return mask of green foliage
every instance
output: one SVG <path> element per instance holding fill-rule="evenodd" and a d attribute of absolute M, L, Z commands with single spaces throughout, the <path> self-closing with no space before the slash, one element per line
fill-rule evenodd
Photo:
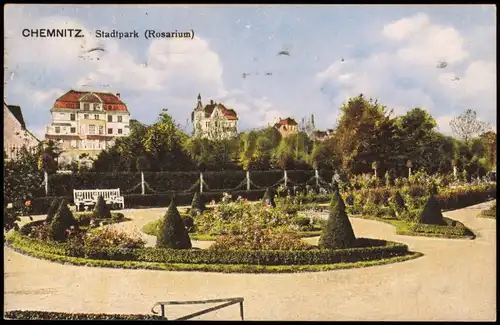
<path fill-rule="evenodd" d="M 5 311 L 5 319 L 22 320 L 27 320 L 31 321 L 36 320 L 166 320 L 162 317 L 157 315 L 148 315 L 132 314 L 128 315 L 124 314 L 97 314 L 75 313 L 69 313 L 46 311 L 15 310 L 10 311 Z"/>
<path fill-rule="evenodd" d="M 110 209 L 102 196 L 99 196 L 98 199 L 97 203 L 94 208 L 93 213 L 93 217 L 96 218 L 108 219 L 111 218 L 111 213 Z"/>
<path fill-rule="evenodd" d="M 440 208 L 439 203 L 436 198 L 432 193 L 428 199 L 419 218 L 420 223 L 428 224 L 441 225 L 445 224 L 442 213 Z"/>
<path fill-rule="evenodd" d="M 481 212 L 480 217 L 492 218 L 496 218 L 496 212 L 497 214 L 496 207 L 496 201 L 490 208 Z"/>
<path fill-rule="evenodd" d="M 326 226 L 323 231 L 319 240 L 319 247 L 327 249 L 337 249 L 354 247 L 356 239 L 352 227 L 345 210 L 345 205 L 343 200 L 338 191 L 335 191 L 330 206 L 330 214 Z"/>
<path fill-rule="evenodd" d="M 52 222 L 53 218 L 57 211 L 59 207 L 61 202 L 62 201 L 57 198 L 54 198 L 47 212 L 47 215 L 46 220 L 48 223 Z"/>
<path fill-rule="evenodd" d="M 179 213 L 174 199 L 173 198 L 160 226 L 160 230 L 157 239 L 156 243 L 156 247 L 170 248 L 177 249 L 190 249 L 192 246 L 188 233 Z"/>
<path fill-rule="evenodd" d="M 298 216 L 293 219 L 293 223 L 301 227 L 309 226 L 311 222 L 310 218 L 303 216 Z"/>
<path fill-rule="evenodd" d="M 204 202 L 202 201 L 203 199 L 199 192 L 195 192 L 191 205 L 191 213 L 192 215 L 196 215 L 203 212 L 206 208 Z"/>
<path fill-rule="evenodd" d="M 273 189 L 271 188 L 267 188 L 262 200 L 264 204 L 269 205 L 273 208 L 277 207 L 276 206 L 275 199 L 274 200 L 275 194 L 275 193 Z"/>
<path fill-rule="evenodd" d="M 78 228 L 78 223 L 74 217 L 67 204 L 67 200 L 62 200 L 58 209 L 51 223 L 50 230 L 50 235 L 52 240 L 59 241 L 65 241 L 68 237 L 68 233 L 71 228 Z"/>
<path fill-rule="evenodd" d="M 189 233 L 194 232 L 195 228 L 194 221 L 193 217 L 188 215 L 181 215 L 182 220 L 186 229 L 188 232 Z"/>

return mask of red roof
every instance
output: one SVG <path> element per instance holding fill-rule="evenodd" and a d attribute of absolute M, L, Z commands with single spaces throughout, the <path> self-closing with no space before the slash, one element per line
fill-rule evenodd
<path fill-rule="evenodd" d="M 228 109 L 222 104 L 211 103 L 211 104 L 206 105 L 203 109 L 205 113 L 206 118 L 210 117 L 214 110 L 216 106 L 220 109 L 223 114 L 224 117 L 229 120 L 238 120 L 237 113 L 232 109 Z"/>
<path fill-rule="evenodd" d="M 289 118 L 284 119 L 280 119 L 280 121 L 276 124 L 285 125 L 298 125 L 298 124 L 294 119 L 289 117 Z"/>
<path fill-rule="evenodd" d="M 77 109 L 79 105 L 75 105 L 87 94 L 92 94 L 95 96 L 89 96 L 84 100 L 87 102 L 100 102 L 99 99 L 103 102 L 105 111 L 122 111 L 129 112 L 126 106 L 120 99 L 117 95 L 109 93 L 97 92 L 89 92 L 71 90 L 57 99 L 54 106 L 56 108 L 70 108 Z"/>

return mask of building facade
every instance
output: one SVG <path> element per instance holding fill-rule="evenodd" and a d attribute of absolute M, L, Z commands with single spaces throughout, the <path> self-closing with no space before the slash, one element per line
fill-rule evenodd
<path fill-rule="evenodd" d="M 191 118 L 194 130 L 194 137 L 207 138 L 213 140 L 219 140 L 231 138 L 237 135 L 237 126 L 238 118 L 236 112 L 232 109 L 228 109 L 222 103 L 217 104 L 211 99 L 210 104 L 203 106 L 201 99 L 201 95 L 198 95 L 198 103 L 192 114 Z"/>
<path fill-rule="evenodd" d="M 46 129 L 45 139 L 58 142 L 62 151 L 59 161 L 60 164 L 68 164 L 74 161 L 78 161 L 83 154 L 87 154 L 90 158 L 95 158 L 103 150 L 113 145 L 116 138 L 129 135 L 130 131 L 129 123 L 130 115 L 126 104 L 121 101 L 119 93 L 115 94 L 102 92 L 80 91 L 70 90 L 55 101 L 54 105 L 51 110 L 52 122 Z"/>
<path fill-rule="evenodd" d="M 328 129 L 325 131 L 321 131 L 319 130 L 312 132 L 311 139 L 315 141 L 323 141 L 328 139 L 332 137 L 333 133 L 333 129 Z"/>
<path fill-rule="evenodd" d="M 280 133 L 282 137 L 285 137 L 298 133 L 298 124 L 293 118 L 287 117 L 289 118 L 283 119 L 279 118 L 277 122 L 273 125 Z"/>
<path fill-rule="evenodd" d="M 8 105 L 4 102 L 4 151 L 7 159 L 15 159 L 18 157 L 20 149 L 24 146 L 29 150 L 35 149 L 41 141 L 29 131 L 26 127 L 20 106 Z"/>

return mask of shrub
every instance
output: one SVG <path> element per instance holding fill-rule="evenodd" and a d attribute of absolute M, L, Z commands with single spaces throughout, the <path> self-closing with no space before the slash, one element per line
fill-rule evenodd
<path fill-rule="evenodd" d="M 94 208 L 93 212 L 93 216 L 94 218 L 109 219 L 111 218 L 111 214 L 110 210 L 102 196 L 99 196 L 97 203 Z"/>
<path fill-rule="evenodd" d="M 305 250 L 311 246 L 304 242 L 296 234 L 289 232 L 269 228 L 265 229 L 260 225 L 253 225 L 241 235 L 224 235 L 217 238 L 214 244 L 209 247 L 210 250 L 256 250 L 260 251 L 265 250 Z"/>
<path fill-rule="evenodd" d="M 268 205 L 269 205 L 274 208 L 276 207 L 276 204 L 274 198 L 275 194 L 272 188 L 267 188 L 267 189 L 263 197 L 263 202 Z"/>
<path fill-rule="evenodd" d="M 191 211 L 190 211 L 192 215 L 196 215 L 203 212 L 205 210 L 205 206 L 201 196 L 198 192 L 195 192 L 191 205 Z"/>
<path fill-rule="evenodd" d="M 354 246 L 356 239 L 352 227 L 345 210 L 345 205 L 343 200 L 338 191 L 335 191 L 330 207 L 330 214 L 326 226 L 323 230 L 319 240 L 319 245 L 321 248 L 330 249 L 349 248 Z"/>
<path fill-rule="evenodd" d="M 124 220 L 125 218 L 124 214 L 120 213 L 111 213 L 111 218 L 113 222 L 118 222 Z"/>
<path fill-rule="evenodd" d="M 399 191 L 396 191 L 393 197 L 393 201 L 398 211 L 407 211 L 407 208 L 404 200 Z"/>
<path fill-rule="evenodd" d="M 52 202 L 47 211 L 47 215 L 46 220 L 48 223 L 52 222 L 53 218 L 57 211 L 59 207 L 60 203 L 61 199 L 60 201 L 57 197 L 53 199 Z"/>
<path fill-rule="evenodd" d="M 424 224 L 445 225 L 444 219 L 440 209 L 439 204 L 434 195 L 431 194 L 428 199 L 426 203 L 422 212 L 419 217 L 419 222 Z"/>
<path fill-rule="evenodd" d="M 84 239 L 84 245 L 88 247 L 104 247 L 127 248 L 144 248 L 145 242 L 138 234 L 134 235 L 130 235 L 128 234 L 109 227 L 101 227 L 89 232 L 88 231 Z"/>
<path fill-rule="evenodd" d="M 194 220 L 192 216 L 188 215 L 181 215 L 182 220 L 186 229 L 189 232 L 187 233 L 194 232 L 195 229 L 194 224 Z"/>
<path fill-rule="evenodd" d="M 58 241 L 65 241 L 67 238 L 69 229 L 71 229 L 71 227 L 76 228 L 78 224 L 72 213 L 69 209 L 66 200 L 62 200 L 60 204 L 59 208 L 53 219 L 51 223 L 51 229 L 50 233 L 53 240 Z"/>
<path fill-rule="evenodd" d="M 179 213 L 174 199 L 172 199 L 169 207 L 159 227 L 159 232 L 156 243 L 156 247 L 179 249 L 190 249 L 192 246 L 188 233 Z"/>
<path fill-rule="evenodd" d="M 496 218 L 496 201 L 489 209 L 482 211 L 482 214 L 481 212 L 480 216 L 490 218 Z"/>
<path fill-rule="evenodd" d="M 311 221 L 310 218 L 303 216 L 298 216 L 293 219 L 293 224 L 297 225 L 301 227 L 307 226 L 310 225 Z"/>

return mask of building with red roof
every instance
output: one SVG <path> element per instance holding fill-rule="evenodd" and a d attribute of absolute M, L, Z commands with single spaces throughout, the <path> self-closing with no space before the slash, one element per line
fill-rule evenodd
<path fill-rule="evenodd" d="M 276 123 L 275 122 L 274 126 L 280 133 L 282 137 L 285 137 L 298 133 L 298 124 L 294 119 L 290 117 L 283 119 L 280 117 Z"/>
<path fill-rule="evenodd" d="M 82 154 L 86 154 L 91 157 L 95 157 L 104 149 L 113 145 L 116 138 L 129 135 L 130 131 L 129 127 L 130 113 L 126 104 L 120 99 L 120 93 L 115 94 L 106 92 L 70 90 L 56 100 L 51 110 L 52 120 L 51 124 L 46 127 L 45 139 L 58 141 L 63 151 L 59 163 L 68 163 L 79 159 Z"/>
<path fill-rule="evenodd" d="M 237 135 L 237 125 L 238 119 L 237 114 L 234 109 L 230 109 L 221 103 L 215 103 L 212 99 L 208 105 L 203 106 L 200 93 L 198 96 L 198 102 L 196 107 L 192 113 L 191 118 L 194 129 L 194 136 L 196 137 L 212 139 L 212 140 L 219 139 L 225 139 L 233 137 Z"/>

